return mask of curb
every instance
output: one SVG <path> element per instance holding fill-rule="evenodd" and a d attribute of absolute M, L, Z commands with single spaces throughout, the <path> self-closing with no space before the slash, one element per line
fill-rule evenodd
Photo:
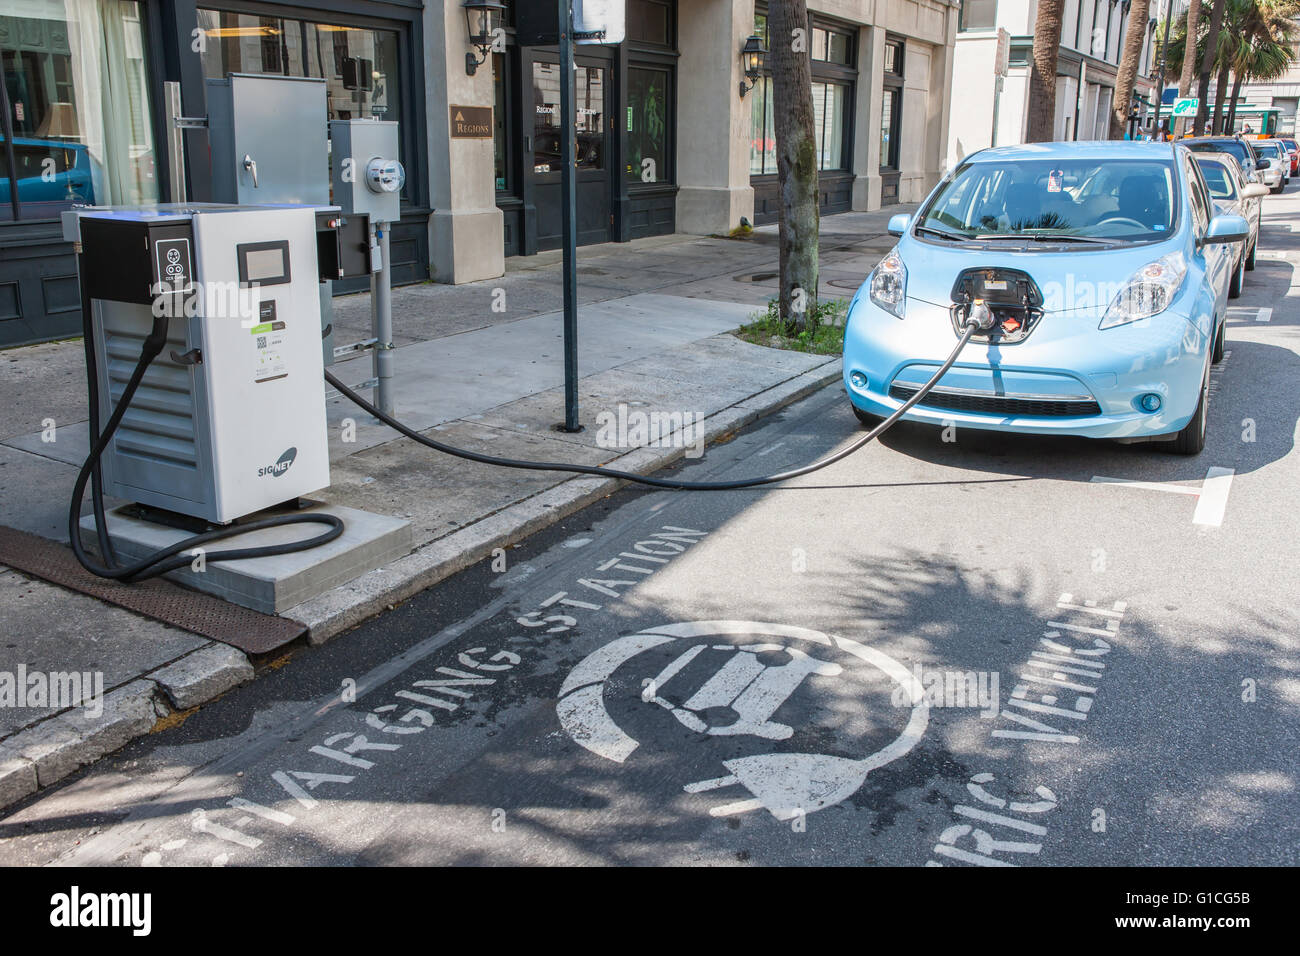
<path fill-rule="evenodd" d="M 77 708 L 52 715 L 0 741 L 0 810 L 46 788 L 157 728 L 176 714 L 208 702 L 255 677 L 254 667 L 240 650 L 213 641 L 172 662 L 104 693 L 102 715 L 93 719 Z M 282 615 L 308 625 L 310 643 L 316 646 L 491 555 L 493 549 L 518 542 L 605 497 L 627 483 L 617 479 L 578 476 L 501 509 L 357 579 L 289 609 Z M 705 442 L 710 445 L 838 380 L 841 373 L 837 356 L 710 415 L 705 420 Z M 613 460 L 609 466 L 648 475 L 683 458 L 686 449 L 639 447 Z"/>
<path fill-rule="evenodd" d="M 164 666 L 104 693 L 102 713 L 94 718 L 78 707 L 52 715 L 0 741 L 0 811 L 149 733 L 174 714 L 207 702 L 254 676 L 254 669 L 242 651 L 213 641 Z"/>
<path fill-rule="evenodd" d="M 627 483 L 613 478 L 575 477 L 513 504 L 422 547 L 387 566 L 286 610 L 282 615 L 307 625 L 311 645 L 317 645 L 485 558 L 496 548 L 510 545 L 553 524 L 612 493 Z M 705 441 L 708 445 L 839 380 L 841 359 L 837 356 L 708 416 L 705 420 Z M 647 475 L 681 459 L 686 449 L 639 448 L 615 459 L 608 466 Z"/>

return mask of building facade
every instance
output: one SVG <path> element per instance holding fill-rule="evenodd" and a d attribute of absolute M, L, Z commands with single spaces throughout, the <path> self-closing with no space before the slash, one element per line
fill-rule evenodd
<path fill-rule="evenodd" d="M 1242 88 L 1236 126 L 1240 129 L 1249 123 L 1255 131 L 1261 130 L 1261 112 L 1275 110 L 1273 131 L 1279 135 L 1295 136 L 1297 127 L 1297 113 L 1300 108 L 1300 41 L 1291 45 L 1293 57 L 1292 64 L 1284 75 L 1271 82 L 1246 82 Z M 1296 24 L 1300 28 L 1300 19 Z"/>
<path fill-rule="evenodd" d="M 964 0 L 956 43 L 953 84 L 962 91 L 962 109 L 953 112 L 947 160 L 952 165 L 964 156 L 989 146 L 1024 143 L 1027 132 L 1030 69 L 1037 10 L 1036 0 Z M 1128 27 L 1129 0 L 1065 0 L 1059 53 L 1054 140 L 1107 139 L 1119 64 Z M 1155 66 L 1158 50 L 1157 3 L 1153 3 L 1145 31 L 1140 70 L 1133 89 L 1140 127 L 1144 129 L 1154 108 Z"/>
<path fill-rule="evenodd" d="M 472 44 L 460 0 L 0 0 L 0 108 L 0 346 L 79 334 L 79 284 L 71 247 L 62 240 L 57 215 L 74 204 L 133 204 L 172 200 L 163 84 L 178 83 L 183 116 L 205 116 L 205 82 L 234 72 L 324 78 L 330 119 L 373 117 L 401 123 L 401 159 L 407 170 L 400 221 L 391 229 L 394 282 L 467 282 L 503 275 L 506 258 L 555 248 L 560 236 L 558 51 L 516 43 L 515 7 L 548 0 L 508 0 L 503 33 L 481 57 Z M 627 39 L 619 46 L 580 46 L 576 64 L 579 242 L 598 243 L 666 233 L 728 234 L 742 224 L 774 221 L 778 214 L 770 75 L 765 69 L 742 97 L 742 48 L 752 34 L 771 44 L 764 0 L 626 0 Z M 804 42 L 811 57 L 824 215 L 919 199 L 939 179 L 946 159 L 959 0 L 812 0 Z M 184 183 L 190 200 L 212 199 L 206 130 L 185 129 Z M 457 110 L 490 109 L 491 132 L 457 135 Z M 466 54 L 484 60 L 471 73 Z"/>

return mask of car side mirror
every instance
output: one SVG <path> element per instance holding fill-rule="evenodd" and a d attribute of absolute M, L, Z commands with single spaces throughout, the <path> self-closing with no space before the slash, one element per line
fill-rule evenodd
<path fill-rule="evenodd" d="M 1258 170 L 1263 170 L 1268 169 L 1270 165 L 1268 159 L 1258 159 L 1254 167 Z"/>
<path fill-rule="evenodd" d="M 912 217 L 908 214 L 897 214 L 888 219 L 887 232 L 891 235 L 901 237 L 907 230 L 910 224 Z"/>
<path fill-rule="evenodd" d="M 1269 189 L 1262 184 L 1256 182 L 1252 182 L 1245 185 L 1242 190 L 1242 197 L 1247 199 L 1264 197 L 1269 194 Z"/>
<path fill-rule="evenodd" d="M 1249 236 L 1249 225 L 1243 217 L 1227 214 L 1216 216 L 1210 220 L 1204 236 L 1200 241 L 1200 245 L 1221 244 L 1247 240 Z"/>

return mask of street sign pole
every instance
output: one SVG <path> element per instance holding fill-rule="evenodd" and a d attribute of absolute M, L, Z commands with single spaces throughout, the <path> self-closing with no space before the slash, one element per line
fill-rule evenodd
<path fill-rule="evenodd" d="M 563 336 L 565 383 L 565 421 L 560 427 L 565 432 L 578 432 L 583 429 L 579 422 L 577 350 L 576 203 L 575 137 L 576 117 L 574 78 L 575 70 L 570 0 L 559 0 L 559 52 L 561 131 L 563 290 Z"/>

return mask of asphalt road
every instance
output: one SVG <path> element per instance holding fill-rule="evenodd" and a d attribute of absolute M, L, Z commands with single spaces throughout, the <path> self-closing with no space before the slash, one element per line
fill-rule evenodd
<path fill-rule="evenodd" d="M 625 491 L 316 650 L 306 651 L 172 728 L 152 735 L 0 820 L 0 864 L 540 864 L 1255 865 L 1299 863 L 1300 645 L 1297 418 L 1300 413 L 1300 320 L 1293 302 L 1300 245 L 1290 237 L 1300 202 L 1290 195 L 1267 199 L 1261 257 L 1230 317 L 1227 360 L 1215 370 L 1208 449 L 1198 458 L 1178 458 L 1143 446 L 960 433 L 948 443 L 938 430 L 905 424 L 849 460 L 781 488 L 717 494 Z M 681 469 L 691 478 L 738 477 L 793 467 L 840 446 L 860 433 L 838 385 L 795 405 Z"/>

